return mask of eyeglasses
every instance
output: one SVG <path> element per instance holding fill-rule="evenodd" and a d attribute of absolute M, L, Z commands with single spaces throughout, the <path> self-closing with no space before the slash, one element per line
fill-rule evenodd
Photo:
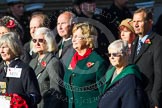
<path fill-rule="evenodd" d="M 38 43 L 36 42 L 42 43 L 46 40 L 43 39 L 32 39 L 33 43 Z"/>
<path fill-rule="evenodd" d="M 85 39 L 85 37 L 81 36 L 76 37 L 78 36 L 74 37 L 73 38 L 73 39 L 80 40 Z"/>
<path fill-rule="evenodd" d="M 114 57 L 118 57 L 122 54 L 116 53 L 108 53 L 108 57 L 111 57 L 111 55 Z"/>

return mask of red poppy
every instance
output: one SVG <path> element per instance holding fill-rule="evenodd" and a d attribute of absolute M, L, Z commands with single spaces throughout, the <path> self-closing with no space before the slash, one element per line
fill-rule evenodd
<path fill-rule="evenodd" d="M 14 28 L 16 26 L 14 20 L 9 20 L 6 25 L 6 27 L 10 28 Z"/>
<path fill-rule="evenodd" d="M 13 93 L 14 94 L 5 94 L 6 97 L 10 97 L 11 98 L 10 105 L 11 108 L 28 108 L 28 106 L 26 102 L 22 97 L 17 94 Z"/>
<path fill-rule="evenodd" d="M 41 62 L 42 67 L 46 67 L 46 62 L 44 61 Z"/>
<path fill-rule="evenodd" d="M 146 39 L 144 43 L 148 44 L 152 44 L 151 43 L 150 39 Z"/>
<path fill-rule="evenodd" d="M 95 64 L 91 62 L 87 62 L 87 64 L 86 64 L 89 69 L 91 67 Z"/>

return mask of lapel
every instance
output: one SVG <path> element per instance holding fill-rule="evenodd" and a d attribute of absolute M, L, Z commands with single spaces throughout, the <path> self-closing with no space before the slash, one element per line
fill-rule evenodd
<path fill-rule="evenodd" d="M 34 57 L 30 63 L 30 65 L 33 69 L 34 71 L 36 69 L 38 62 L 38 54 L 35 58 Z M 35 73 L 37 73 L 36 71 Z"/>
<path fill-rule="evenodd" d="M 57 57 L 62 58 L 62 57 L 66 52 L 68 49 L 72 47 L 72 42 L 70 38 L 69 40 L 65 41 L 64 42 L 64 47 L 63 47 L 61 56 L 59 57 L 59 49 L 56 53 L 56 55 Z M 62 43 L 63 40 L 63 38 L 58 44 L 59 47 Z"/>
<path fill-rule="evenodd" d="M 135 62 L 134 61 L 135 55 L 136 57 L 136 52 L 138 44 L 139 37 L 135 38 L 135 40 L 133 42 L 131 48 L 132 46 L 131 53 L 131 63 Z"/>
<path fill-rule="evenodd" d="M 70 40 L 64 41 L 64 46 L 62 50 L 62 53 L 60 57 L 61 59 L 63 55 L 64 57 L 64 55 L 67 51 L 68 49 L 72 47 L 72 43 L 71 38 Z"/>
<path fill-rule="evenodd" d="M 38 75 L 44 71 L 48 64 L 51 59 L 52 59 L 53 55 L 52 53 L 47 53 L 44 58 L 43 58 L 39 67 L 38 69 L 37 67 L 37 71 L 35 71 L 37 78 L 38 76 Z M 38 55 L 33 62 L 34 71 L 36 69 L 38 62 Z"/>
<path fill-rule="evenodd" d="M 137 62 L 146 51 L 150 46 L 150 44 L 144 43 L 143 44 L 138 55 L 136 53 L 137 48 L 138 44 L 138 39 L 140 38 L 136 38 L 136 39 L 133 43 L 132 50 L 133 48 L 133 53 L 132 51 L 133 57 L 133 61 L 134 63 Z M 152 43 L 152 40 L 154 36 L 154 35 L 152 32 L 147 38 L 148 40 L 149 38 Z"/>
<path fill-rule="evenodd" d="M 68 47 L 68 46 L 72 44 L 72 40 L 70 39 L 66 41 L 64 41 L 64 45 L 63 49 Z M 58 44 L 59 47 L 61 44 L 62 44 L 63 38 Z"/>
<path fill-rule="evenodd" d="M 106 80 L 106 83 L 105 81 L 106 84 L 105 83 L 104 87 L 102 92 L 104 93 L 108 87 L 111 82 L 111 79 L 113 74 L 115 70 L 115 67 L 112 67 L 111 69 L 107 71 L 105 76 Z"/>
<path fill-rule="evenodd" d="M 66 41 L 64 41 L 63 53 L 64 52 L 65 52 L 70 45 L 72 45 L 72 40 L 70 39 Z"/>

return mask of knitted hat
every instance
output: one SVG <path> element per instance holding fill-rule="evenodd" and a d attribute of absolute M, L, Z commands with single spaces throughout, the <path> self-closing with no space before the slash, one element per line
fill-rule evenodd
<path fill-rule="evenodd" d="M 133 32 L 135 32 L 132 24 L 132 19 L 128 18 L 123 20 L 122 21 L 119 26 L 120 27 L 121 26 L 125 26 L 126 27 Z"/>

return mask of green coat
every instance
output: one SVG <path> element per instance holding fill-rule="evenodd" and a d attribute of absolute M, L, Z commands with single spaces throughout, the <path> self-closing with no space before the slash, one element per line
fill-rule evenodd
<path fill-rule="evenodd" d="M 68 98 L 68 108 L 97 108 L 97 105 L 99 97 L 99 89 L 102 89 L 102 84 L 98 81 L 101 80 L 105 79 L 104 76 L 105 73 L 107 69 L 107 65 L 105 61 L 94 51 L 88 56 L 88 57 L 82 60 L 78 61 L 78 62 L 75 69 L 73 70 L 69 68 L 66 70 L 64 78 L 64 83 L 66 90 L 66 94 Z M 90 64 L 89 66 L 87 65 Z M 100 87 L 97 87 L 98 86 Z"/>

